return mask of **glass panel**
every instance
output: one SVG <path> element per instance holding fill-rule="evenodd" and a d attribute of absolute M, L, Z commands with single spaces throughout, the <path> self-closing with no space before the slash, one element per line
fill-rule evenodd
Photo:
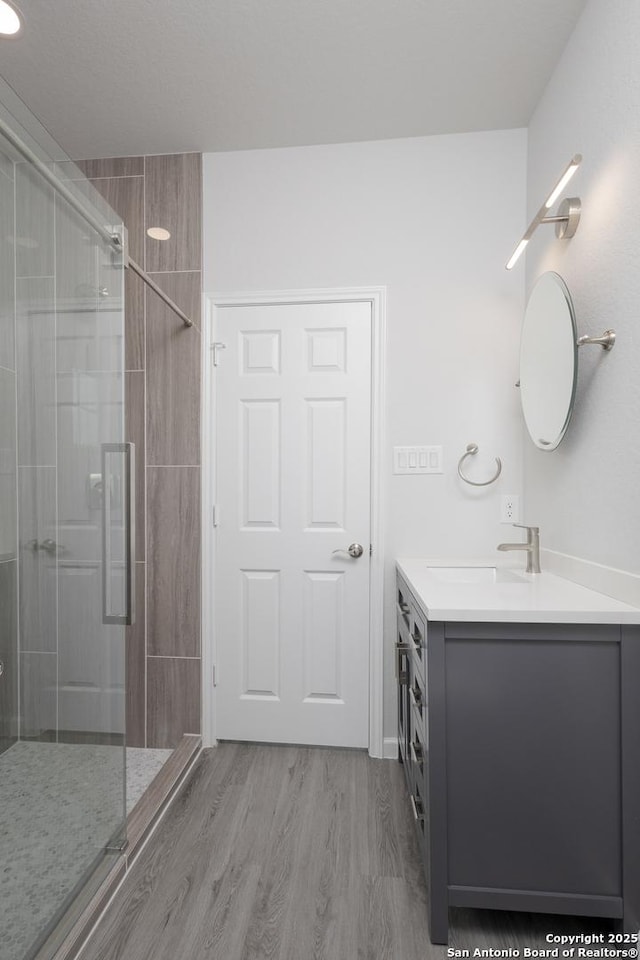
<path fill-rule="evenodd" d="M 13 225 L 14 218 L 13 195 L 13 164 L 0 150 L 0 433 L 0 755 L 9 748 L 17 739 L 17 686 L 18 682 L 17 629 L 16 495 L 16 416 L 14 334 Z"/>
<path fill-rule="evenodd" d="M 110 848 L 123 843 L 125 810 L 125 666 L 124 625 L 104 617 L 104 582 L 110 583 L 110 606 L 120 614 L 125 608 L 125 455 L 111 455 L 106 485 L 102 465 L 104 445 L 124 444 L 124 273 L 122 259 L 8 139 L 0 135 L 0 520 L 0 659 L 5 666 L 0 681 L 0 807 L 4 815 L 0 837 L 0 960 L 20 960 L 31 955 Z M 36 123 L 23 114 L 10 125 L 43 160 L 53 158 L 59 175 L 82 176 L 60 151 L 43 150 Z M 92 187 L 80 179 L 64 181 L 100 221 L 114 228 L 121 223 L 104 201 L 91 208 Z M 8 110 L 0 108 L 0 117 L 8 122 Z"/>

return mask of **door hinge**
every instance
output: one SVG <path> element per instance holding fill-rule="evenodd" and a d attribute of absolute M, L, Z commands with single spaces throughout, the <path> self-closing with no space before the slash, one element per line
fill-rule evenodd
<path fill-rule="evenodd" d="M 371 557 L 373 554 L 373 546 L 374 545 L 370 544 L 369 549 L 369 556 Z"/>
<path fill-rule="evenodd" d="M 212 683 L 213 687 L 216 687 L 216 669 L 215 664 L 212 668 Z"/>
<path fill-rule="evenodd" d="M 212 525 L 215 529 L 219 524 L 219 510 L 218 505 L 213 505 L 212 510 Z"/>
<path fill-rule="evenodd" d="M 215 342 L 211 345 L 211 349 L 213 360 L 213 365 L 218 367 L 219 363 L 219 351 L 226 349 L 226 344 L 221 342 Z"/>

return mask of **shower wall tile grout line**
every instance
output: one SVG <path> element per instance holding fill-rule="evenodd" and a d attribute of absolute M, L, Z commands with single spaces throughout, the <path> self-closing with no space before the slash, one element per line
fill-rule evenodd
<path fill-rule="evenodd" d="M 16 274 L 16 280 L 41 280 L 46 279 L 55 280 L 55 275 L 43 274 L 32 275 L 28 275 Z"/>
<path fill-rule="evenodd" d="M 92 182 L 100 180 L 113 180 L 136 179 L 144 179 L 144 174 L 117 174 L 119 175 L 99 176 L 92 176 L 88 178 Z M 82 177 L 72 178 L 76 180 L 81 180 Z"/>
<path fill-rule="evenodd" d="M 170 654 L 149 654 L 147 659 L 159 660 L 157 659 L 178 660 L 194 660 L 198 661 L 202 659 L 200 656 L 172 655 Z"/>

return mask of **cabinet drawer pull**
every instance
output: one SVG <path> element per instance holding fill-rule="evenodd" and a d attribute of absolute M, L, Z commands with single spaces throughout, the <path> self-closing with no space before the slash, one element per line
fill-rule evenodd
<path fill-rule="evenodd" d="M 416 743 L 412 741 L 410 745 L 411 758 L 415 764 L 422 764 L 424 760 L 423 746 L 419 743 Z"/>
<path fill-rule="evenodd" d="M 403 668 L 402 658 L 410 650 L 410 645 L 403 642 L 396 642 L 396 676 L 400 685 L 407 685 L 409 681 L 409 671 Z"/>
<path fill-rule="evenodd" d="M 422 698 L 422 692 L 418 689 L 417 694 L 414 687 L 411 687 L 409 692 L 411 700 L 413 704 L 417 709 L 422 710 L 423 703 Z"/>
<path fill-rule="evenodd" d="M 412 807 L 413 813 L 414 818 L 416 822 L 424 822 L 425 817 L 422 805 L 422 801 L 418 798 L 416 798 L 412 795 L 410 795 L 410 799 Z"/>

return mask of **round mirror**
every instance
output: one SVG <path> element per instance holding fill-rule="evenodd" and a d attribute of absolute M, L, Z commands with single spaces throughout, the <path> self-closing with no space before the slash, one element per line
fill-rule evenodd
<path fill-rule="evenodd" d="M 568 288 L 560 276 L 553 272 L 547 272 L 538 279 L 528 299 L 522 330 L 520 361 L 520 383 L 522 408 L 528 431 L 535 445 L 543 450 L 553 450 L 558 446 L 568 427 L 574 403 L 577 377 L 577 334 L 574 309 Z"/>

